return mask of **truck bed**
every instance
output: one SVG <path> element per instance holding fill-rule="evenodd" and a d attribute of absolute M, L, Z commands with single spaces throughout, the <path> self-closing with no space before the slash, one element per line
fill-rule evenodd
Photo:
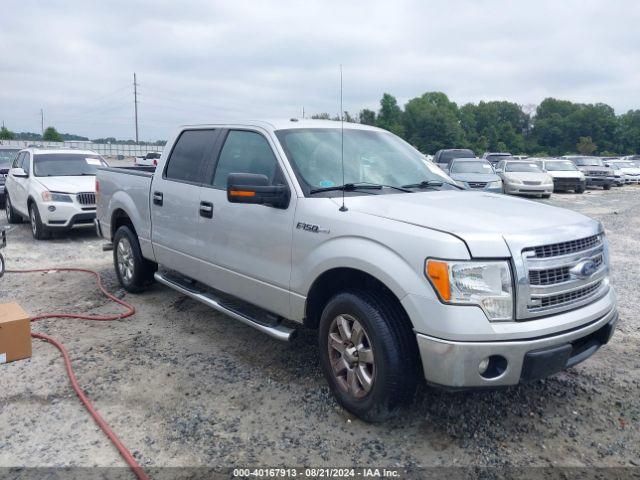
<path fill-rule="evenodd" d="M 103 236 L 112 241 L 113 230 L 111 224 L 113 220 L 118 214 L 119 209 L 126 212 L 134 224 L 142 246 L 143 250 L 150 246 L 151 225 L 150 214 L 150 189 L 155 167 L 107 167 L 98 169 L 96 179 L 99 184 L 99 194 L 97 198 L 97 216 Z"/>

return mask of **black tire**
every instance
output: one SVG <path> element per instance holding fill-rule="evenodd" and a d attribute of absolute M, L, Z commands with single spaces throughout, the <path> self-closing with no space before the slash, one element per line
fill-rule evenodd
<path fill-rule="evenodd" d="M 51 238 L 51 231 L 42 223 L 38 208 L 35 203 L 31 203 L 28 208 L 29 212 L 29 219 L 31 227 L 33 237 L 37 240 L 43 240 Z"/>
<path fill-rule="evenodd" d="M 385 420 L 403 406 L 412 402 L 418 384 L 419 374 L 421 370 L 415 335 L 405 314 L 397 302 L 384 295 L 375 295 L 362 291 L 339 293 L 329 300 L 322 313 L 319 329 L 320 362 L 327 381 L 338 402 L 347 410 L 365 421 L 374 422 Z M 355 357 L 358 366 L 347 365 L 344 354 L 334 347 L 330 350 L 330 336 L 340 318 L 345 319 L 354 319 L 361 324 L 365 333 L 360 345 L 369 346 L 373 360 L 369 363 L 373 366 L 368 376 L 372 381 L 368 391 L 355 372 L 362 367 L 368 368 L 367 362 L 360 361 L 364 354 Z M 357 385 L 361 387 L 358 395 L 349 391 L 348 385 L 349 369 L 355 377 Z M 335 371 L 332 365 L 332 357 L 335 364 L 340 364 L 344 373 L 344 379 Z M 354 343 L 344 342 L 345 349 L 355 349 Z"/>
<path fill-rule="evenodd" d="M 579 187 L 575 190 L 575 193 L 579 194 L 583 194 L 585 190 L 585 187 L 581 187 L 583 186 Z"/>
<path fill-rule="evenodd" d="M 603 190 L 611 190 L 611 184 L 605 184 L 607 185 L 603 185 Z"/>
<path fill-rule="evenodd" d="M 543 199 L 547 199 L 551 197 L 551 194 L 543 194 L 542 197 Z"/>
<path fill-rule="evenodd" d="M 113 252 L 114 266 L 119 283 L 127 292 L 136 293 L 143 291 L 150 284 L 154 281 L 154 274 L 157 269 L 157 264 L 146 259 L 142 255 L 139 243 L 137 236 L 129 226 L 120 226 L 115 234 L 113 243 L 114 247 Z"/>
<path fill-rule="evenodd" d="M 4 258 L 1 253 L 0 256 L 0 278 L 2 278 L 5 272 L 5 263 Z"/>
<path fill-rule="evenodd" d="M 9 224 L 15 224 L 22 223 L 23 219 L 13 208 L 10 200 L 8 194 L 5 199 L 5 209 L 7 220 Z"/>

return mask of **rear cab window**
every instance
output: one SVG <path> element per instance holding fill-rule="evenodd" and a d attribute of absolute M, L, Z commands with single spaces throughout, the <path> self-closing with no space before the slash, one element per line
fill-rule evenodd
<path fill-rule="evenodd" d="M 219 130 L 211 129 L 200 129 L 198 130 L 186 130 L 181 133 L 171 152 L 163 175 L 163 179 L 181 182 L 202 184 L 207 164 L 212 160 L 213 151 Z"/>

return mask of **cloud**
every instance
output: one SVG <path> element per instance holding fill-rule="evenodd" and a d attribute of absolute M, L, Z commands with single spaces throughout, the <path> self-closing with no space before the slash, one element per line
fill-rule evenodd
<path fill-rule="evenodd" d="M 224 118 L 301 116 L 301 111 L 338 113 L 338 64 L 344 64 L 345 108 L 354 113 L 364 107 L 376 109 L 383 91 L 396 95 L 401 103 L 430 90 L 442 90 L 458 103 L 502 98 L 524 104 L 536 104 L 548 95 L 583 102 L 606 102 L 620 112 L 640 107 L 638 88 L 640 84 L 640 4 L 634 0 L 611 2 L 586 0 L 519 2 L 505 0 L 447 1 L 263 1 L 110 1 L 106 2 L 5 0 L 0 25 L 0 43 L 3 53 L 0 69 L 0 118 L 13 130 L 39 131 L 39 108 L 45 109 L 45 122 L 61 130 L 90 136 L 134 137 L 132 72 L 136 71 L 140 85 L 140 122 L 142 139 L 167 138 L 176 125 Z"/>

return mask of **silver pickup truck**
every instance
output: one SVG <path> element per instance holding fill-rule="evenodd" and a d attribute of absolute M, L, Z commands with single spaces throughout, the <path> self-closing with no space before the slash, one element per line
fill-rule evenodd
<path fill-rule="evenodd" d="M 134 168 L 101 168 L 97 174 L 97 230 L 113 247 L 116 273 L 124 289 L 136 293 L 155 280 L 278 339 L 290 340 L 299 326 L 317 329 L 321 365 L 333 393 L 344 407 L 367 421 L 380 420 L 410 401 L 422 376 L 431 384 L 450 388 L 497 387 L 540 379 L 585 360 L 611 339 L 617 320 L 616 299 L 609 280 L 609 251 L 602 224 L 575 212 L 522 199 L 462 189 L 410 145 L 387 131 L 362 125 L 292 119 L 279 121 L 181 126 L 162 154 L 154 173 Z"/>

